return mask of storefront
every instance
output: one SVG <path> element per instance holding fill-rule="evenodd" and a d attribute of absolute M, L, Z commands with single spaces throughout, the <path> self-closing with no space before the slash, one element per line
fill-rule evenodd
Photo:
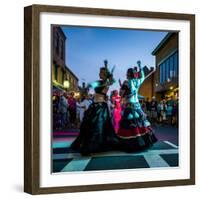
<path fill-rule="evenodd" d="M 157 100 L 168 99 L 178 99 L 179 89 L 178 83 L 179 77 L 178 78 L 179 70 L 179 62 L 178 37 L 178 33 L 174 32 L 169 32 L 157 46 L 152 53 L 152 55 L 154 55 L 156 59 L 156 71 L 153 78 L 154 80 L 153 87 L 154 85 L 154 96 L 155 96 Z"/>

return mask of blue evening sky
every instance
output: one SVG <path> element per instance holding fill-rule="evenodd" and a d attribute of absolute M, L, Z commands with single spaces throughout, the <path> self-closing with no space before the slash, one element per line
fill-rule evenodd
<path fill-rule="evenodd" d="M 122 81 L 126 79 L 126 70 L 130 67 L 136 65 L 137 60 L 141 60 L 142 66 L 147 65 L 148 67 L 155 66 L 155 57 L 151 55 L 151 53 L 162 39 L 164 38 L 167 32 L 154 31 L 134 30 L 106 28 L 83 27 L 67 26 L 61 26 L 62 29 L 67 38 L 66 43 L 66 64 L 76 75 L 79 79 L 79 84 L 80 86 L 84 80 L 87 83 L 98 80 L 99 68 L 104 65 L 104 60 L 107 59 L 108 61 L 108 66 L 110 69 L 115 65 L 116 67 L 114 72 L 114 76 L 116 80 L 121 79 Z M 119 87 L 118 80 L 111 88 L 111 90 Z"/>

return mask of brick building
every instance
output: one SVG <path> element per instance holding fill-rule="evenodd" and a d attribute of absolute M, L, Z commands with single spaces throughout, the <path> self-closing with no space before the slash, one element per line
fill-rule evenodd
<path fill-rule="evenodd" d="M 55 88 L 64 89 L 66 90 L 66 88 L 68 92 L 78 92 L 78 81 L 79 81 L 76 75 L 65 65 L 66 61 L 66 56 L 65 58 L 66 52 L 66 43 L 67 39 L 64 33 L 60 27 L 58 26 L 53 26 L 52 29 L 52 55 L 52 79 L 53 85 Z M 67 88 L 64 86 L 64 82 L 68 81 Z"/>
<path fill-rule="evenodd" d="M 153 81 L 153 86 L 152 84 L 154 96 L 158 99 L 158 100 L 169 97 L 176 98 L 178 97 L 178 73 L 179 69 L 178 58 L 178 33 L 176 32 L 169 32 L 164 38 L 157 46 L 154 50 L 153 49 L 152 55 L 154 55 L 156 60 L 156 71 L 153 75 L 152 77 Z"/>

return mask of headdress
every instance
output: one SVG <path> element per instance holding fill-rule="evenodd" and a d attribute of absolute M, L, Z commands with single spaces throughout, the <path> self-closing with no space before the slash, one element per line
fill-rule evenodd
<path fill-rule="evenodd" d="M 136 79 L 141 78 L 141 61 L 137 61 L 138 66 L 134 66 L 131 68 L 129 68 L 127 72 L 130 74 L 131 78 Z M 139 67 L 139 71 L 138 69 Z"/>
<path fill-rule="evenodd" d="M 141 75 L 140 71 L 138 71 L 136 66 L 132 67 L 127 70 L 127 73 L 129 73 L 131 78 L 136 79 L 140 78 L 141 76 Z"/>
<path fill-rule="evenodd" d="M 115 71 L 115 67 L 114 65 L 112 69 L 111 70 L 111 72 L 108 68 L 108 61 L 106 60 L 104 60 L 104 67 L 101 67 L 101 69 L 105 70 L 106 74 L 106 78 L 108 79 L 112 77 L 113 77 L 114 69 Z"/>

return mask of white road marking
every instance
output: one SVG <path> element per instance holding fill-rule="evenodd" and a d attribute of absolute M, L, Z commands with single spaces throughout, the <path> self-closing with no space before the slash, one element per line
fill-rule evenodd
<path fill-rule="evenodd" d="M 155 167 L 169 167 L 168 163 L 163 159 L 162 158 L 161 156 L 156 154 L 151 154 L 153 155 L 144 155 L 144 157 L 150 168 Z"/>
<path fill-rule="evenodd" d="M 82 158 L 82 155 L 78 153 L 65 153 L 61 154 L 53 154 L 53 160 L 67 159 L 76 158 Z"/>
<path fill-rule="evenodd" d="M 74 159 L 61 170 L 61 172 L 74 171 L 83 171 L 85 169 L 91 158 L 92 157 L 84 157 L 80 158 L 76 158 Z"/>
<path fill-rule="evenodd" d="M 165 143 L 175 148 L 177 148 L 179 147 L 174 144 L 168 141 L 162 141 Z"/>
<path fill-rule="evenodd" d="M 146 152 L 134 153 L 116 152 L 109 152 L 94 154 L 89 155 L 92 157 L 98 157 L 115 156 L 141 156 L 148 155 L 146 156 L 153 155 L 158 154 L 156 155 L 163 154 L 174 154 L 178 153 L 178 149 L 169 149 L 167 150 L 150 150 Z M 76 159 L 85 158 L 78 153 L 65 153 L 63 154 L 53 154 L 53 158 L 54 160 L 63 159 L 78 158 Z"/>
<path fill-rule="evenodd" d="M 117 156 L 144 156 L 144 157 L 150 168 L 155 167 L 170 167 L 166 161 L 159 155 L 164 154 L 177 154 L 179 153 L 178 146 L 177 146 L 172 143 L 167 141 L 162 141 L 165 143 L 173 147 L 174 149 L 149 150 L 136 153 L 128 153 L 120 151 L 105 152 L 99 153 L 90 154 L 90 156 L 83 156 L 79 153 L 73 153 L 53 154 L 52 156 L 53 160 L 65 159 L 69 159 L 73 158 L 73 160 L 66 165 L 61 171 L 61 172 L 74 171 L 84 171 L 84 170 L 92 158 L 98 157 Z M 54 144 L 56 146 L 53 146 L 58 148 L 62 147 L 67 147 L 71 144 L 71 140 L 70 142 L 61 142 L 59 141 Z"/>
<path fill-rule="evenodd" d="M 54 141 L 52 145 L 53 149 L 59 148 L 63 148 L 70 147 L 70 146 L 72 142 L 73 141 Z"/>

